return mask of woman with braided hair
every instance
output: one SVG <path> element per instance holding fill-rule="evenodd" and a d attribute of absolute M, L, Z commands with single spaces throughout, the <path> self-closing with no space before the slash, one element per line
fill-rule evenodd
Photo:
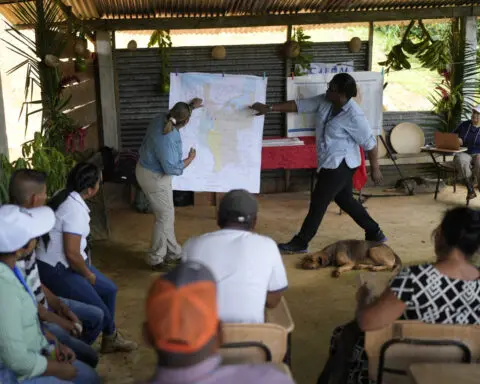
<path fill-rule="evenodd" d="M 369 383 L 367 354 L 364 349 L 364 332 L 384 328 L 399 319 L 406 320 L 417 320 L 434 324 L 463 324 L 480 325 L 480 274 L 478 268 L 472 263 L 472 259 L 480 247 L 480 211 L 464 207 L 459 207 L 447 211 L 440 225 L 434 230 L 433 235 L 436 258 L 436 263 L 406 267 L 390 281 L 389 285 L 380 297 L 368 305 L 371 294 L 367 286 L 360 287 L 357 293 L 357 308 L 355 320 L 334 330 L 331 342 L 329 358 L 317 383 L 346 383 L 350 384 Z"/>
<path fill-rule="evenodd" d="M 179 130 L 187 125 L 194 109 L 198 108 L 203 104 L 201 99 L 195 98 L 190 103 L 178 102 L 167 114 L 163 113 L 155 117 L 150 124 L 139 151 L 139 159 L 136 169 L 136 178 L 148 200 L 155 216 L 155 222 L 152 235 L 151 246 L 147 261 L 154 270 L 161 270 L 167 261 L 180 259 L 181 248 L 176 239 L 174 227 L 174 209 L 172 185 L 172 176 L 180 176 L 195 158 L 196 154 L 195 148 L 191 148 L 186 159 L 182 159 L 182 142 Z"/>
<path fill-rule="evenodd" d="M 58 296 L 96 306 L 103 311 L 103 330 L 101 352 L 106 353 L 119 351 L 128 352 L 137 348 L 137 344 L 123 338 L 116 328 L 114 319 L 116 298 L 118 289 L 115 284 L 92 265 L 88 253 L 87 238 L 90 233 L 90 211 L 85 201 L 92 198 L 97 194 L 101 180 L 101 170 L 92 163 L 79 163 L 69 172 L 66 188 L 55 195 L 47 204 L 55 213 L 56 222 L 52 230 L 41 239 L 37 252 L 37 263 L 41 281 L 47 288 Z"/>

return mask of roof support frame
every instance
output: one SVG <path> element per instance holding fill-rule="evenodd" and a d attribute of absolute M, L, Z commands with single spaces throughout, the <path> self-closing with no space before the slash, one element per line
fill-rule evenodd
<path fill-rule="evenodd" d="M 480 6 L 458 6 L 456 7 L 443 7 L 407 8 L 391 10 L 356 11 L 327 12 L 286 15 L 232 16 L 192 18 L 186 17 L 165 18 L 107 19 L 84 20 L 83 25 L 92 30 L 133 30 L 178 29 L 198 29 L 221 28 L 273 26 L 290 25 L 296 25 L 370 22 L 393 21 L 417 19 L 436 19 L 475 16 L 480 16 Z"/>

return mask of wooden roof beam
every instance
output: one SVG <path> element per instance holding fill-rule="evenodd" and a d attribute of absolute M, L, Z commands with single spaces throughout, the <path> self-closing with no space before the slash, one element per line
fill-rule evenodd
<path fill-rule="evenodd" d="M 388 10 L 327 12 L 284 15 L 232 16 L 197 18 L 190 18 L 186 17 L 176 18 L 116 19 L 99 19 L 83 21 L 83 25 L 93 30 L 121 30 L 192 29 L 223 28 L 290 25 L 324 24 L 341 23 L 358 23 L 376 21 L 392 21 L 418 19 L 438 19 L 471 16 L 480 16 L 480 6 L 460 6 L 456 7 L 422 8 L 415 9 L 411 8 Z"/>

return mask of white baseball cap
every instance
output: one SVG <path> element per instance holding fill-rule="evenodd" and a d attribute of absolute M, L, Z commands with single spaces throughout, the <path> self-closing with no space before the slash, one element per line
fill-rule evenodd
<path fill-rule="evenodd" d="M 52 209 L 46 206 L 37 208 L 27 209 L 14 205 L 4 205 L 0 207 L 0 253 L 12 253 L 22 248 L 31 240 L 41 236 L 49 232 L 53 227 L 55 223 L 55 215 Z"/>
<path fill-rule="evenodd" d="M 477 111 L 475 112 L 480 113 L 480 104 L 478 105 L 474 107 L 473 106 L 473 111 Z"/>

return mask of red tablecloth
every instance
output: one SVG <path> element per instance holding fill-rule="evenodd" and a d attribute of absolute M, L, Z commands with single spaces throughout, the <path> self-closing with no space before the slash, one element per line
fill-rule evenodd
<path fill-rule="evenodd" d="M 298 146 L 266 147 L 262 147 L 262 159 L 261 168 L 262 170 L 285 169 L 313 169 L 317 168 L 317 157 L 316 152 L 315 137 L 301 137 L 300 139 L 304 141 L 304 145 Z"/>
<path fill-rule="evenodd" d="M 296 146 L 268 147 L 262 147 L 262 159 L 261 168 L 262 170 L 285 169 L 317 169 L 317 159 L 315 137 L 301 137 L 300 139 L 304 141 L 304 145 Z M 360 148 L 361 157 L 362 161 L 361 165 L 353 176 L 353 180 L 354 188 L 358 190 L 362 189 L 368 179 L 366 169 L 365 158 L 364 153 L 362 148 Z"/>

